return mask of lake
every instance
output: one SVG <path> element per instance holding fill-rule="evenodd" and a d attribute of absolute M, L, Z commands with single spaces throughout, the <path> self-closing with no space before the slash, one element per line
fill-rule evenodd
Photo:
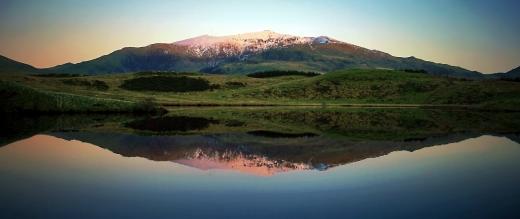
<path fill-rule="evenodd" d="M 520 113 L 408 108 L 298 108 L 264 107 L 216 108 L 172 108 L 168 114 L 160 116 L 132 115 L 7 115 L 1 126 L 0 151 L 0 218 L 520 218 Z"/>

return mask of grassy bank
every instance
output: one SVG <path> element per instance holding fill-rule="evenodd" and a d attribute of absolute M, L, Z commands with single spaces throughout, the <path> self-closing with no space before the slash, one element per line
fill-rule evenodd
<path fill-rule="evenodd" d="M 67 112 L 151 112 L 158 111 L 160 108 L 150 107 L 151 103 L 141 102 L 143 103 L 111 99 L 91 97 L 67 93 L 62 93 L 38 90 L 21 85 L 16 83 L 0 81 L 0 97 L 2 100 L 2 104 L 0 107 L 0 111 L 5 112 L 54 112 L 58 113 Z"/>
<path fill-rule="evenodd" d="M 18 75 L 4 75 L 0 76 L 5 81 L 16 82 L 41 91 L 92 97 L 133 103 L 152 98 L 158 103 L 167 106 L 243 106 L 288 105 L 345 106 L 408 107 L 454 107 L 475 108 L 489 110 L 520 110 L 520 82 L 489 80 L 468 80 L 433 76 L 418 72 L 366 69 L 364 70 L 349 70 L 333 72 L 311 77 L 304 75 L 290 75 L 261 78 L 250 77 L 243 75 L 216 75 L 196 73 L 135 73 L 110 75 L 71 77 L 41 77 Z M 201 82 L 196 84 L 205 89 L 186 89 L 186 81 Z M 70 83 L 71 78 L 82 83 Z M 97 85 L 103 84 L 103 89 L 99 89 Z"/>
<path fill-rule="evenodd" d="M 334 104 L 366 104 L 370 105 L 399 104 L 436 105 L 440 106 L 453 105 L 472 106 L 486 108 L 520 109 L 518 103 L 520 92 L 520 84 L 512 82 L 457 79 L 431 76 L 426 74 L 384 70 L 350 70 L 330 73 L 317 77 L 272 85 L 263 90 L 250 91 L 243 94 L 262 99 L 269 98 L 306 101 Z"/>

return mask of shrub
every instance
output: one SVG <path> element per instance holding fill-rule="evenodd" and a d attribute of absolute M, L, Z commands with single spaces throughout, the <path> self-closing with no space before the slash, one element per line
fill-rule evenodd
<path fill-rule="evenodd" d="M 145 72 L 139 72 L 135 73 L 136 75 L 141 76 L 192 76 L 201 75 L 201 73 L 189 72 L 183 72 L 165 71 L 147 71 Z"/>
<path fill-rule="evenodd" d="M 153 76 L 149 77 L 142 77 L 125 80 L 120 87 L 127 90 L 140 91 L 156 91 L 167 92 L 171 91 L 176 92 L 202 91 L 211 89 L 212 87 L 208 81 L 204 79 L 200 78 L 194 78 L 183 76 Z"/>
<path fill-rule="evenodd" d="M 87 80 L 79 79 L 64 79 L 66 80 L 62 80 L 62 83 L 67 85 L 78 86 L 82 86 L 90 89 L 103 90 L 107 90 L 110 88 L 109 87 L 104 81 L 96 80 L 91 81 Z"/>
<path fill-rule="evenodd" d="M 249 77 L 258 78 L 280 77 L 281 76 L 301 76 L 310 77 L 319 76 L 320 74 L 321 73 L 311 72 L 289 71 L 280 71 L 274 70 L 276 71 L 269 71 L 257 72 L 246 75 Z"/>
<path fill-rule="evenodd" d="M 401 71 L 407 72 L 410 73 L 420 73 L 427 74 L 428 72 L 426 70 L 422 69 L 402 69 Z"/>
<path fill-rule="evenodd" d="M 156 112 L 163 113 L 166 111 L 156 102 L 155 98 L 151 97 L 147 98 L 144 99 L 144 100 L 137 102 L 134 108 L 134 111 L 137 112 Z"/>
<path fill-rule="evenodd" d="M 425 92 L 435 90 L 433 89 L 437 88 L 437 85 L 430 82 L 423 82 L 411 81 L 407 81 L 407 82 L 400 84 L 399 85 L 399 90 L 403 92 Z"/>
<path fill-rule="evenodd" d="M 226 82 L 225 85 L 227 88 L 232 88 L 230 89 L 245 87 L 246 85 L 246 84 L 241 82 L 229 81 L 231 82 Z"/>
<path fill-rule="evenodd" d="M 109 88 L 109 86 L 103 81 L 98 80 L 94 80 L 91 85 L 92 86 L 99 90 L 108 90 Z"/>

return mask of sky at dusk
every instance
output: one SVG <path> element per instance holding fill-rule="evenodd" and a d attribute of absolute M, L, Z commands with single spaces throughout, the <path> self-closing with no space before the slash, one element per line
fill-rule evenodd
<path fill-rule="evenodd" d="M 133 46 L 144 46 L 154 43 L 169 43 L 204 34 L 225 35 L 266 30 L 301 36 L 328 36 L 342 41 L 404 57 L 413 56 L 424 59 L 458 66 L 487 73 L 507 71 L 520 65 L 520 1 L 510 0 L 394 0 L 294 1 L 268 0 L 220 1 L 216 0 L 200 1 L 147 1 L 117 0 L 110 1 L 50 0 L 0 0 L 0 54 L 37 67 L 49 67 L 69 62 L 75 63 L 92 59 L 124 47 Z"/>

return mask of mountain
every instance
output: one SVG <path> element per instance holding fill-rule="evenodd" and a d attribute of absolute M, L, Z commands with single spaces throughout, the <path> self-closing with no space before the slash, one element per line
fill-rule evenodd
<path fill-rule="evenodd" d="M 520 78 L 520 66 L 506 73 L 507 77 L 516 78 Z"/>
<path fill-rule="evenodd" d="M 171 43 L 158 43 L 143 47 L 129 47 L 121 49 L 95 59 L 75 64 L 70 63 L 46 69 L 47 73 L 101 74 L 146 71 L 195 71 L 226 74 L 235 73 L 247 73 L 270 70 L 292 70 L 326 72 L 339 69 L 352 68 L 376 68 L 425 70 L 431 74 L 461 77 L 481 77 L 480 73 L 453 66 L 426 61 L 412 57 L 404 58 L 396 57 L 380 51 L 368 49 L 333 39 L 325 36 L 315 37 L 302 37 L 276 33 L 271 31 L 258 32 L 226 36 L 212 36 L 206 35 Z"/>
<path fill-rule="evenodd" d="M 0 55 L 0 73 L 37 73 L 39 70 L 36 68 L 27 64 L 22 63 L 8 58 Z"/>
<path fill-rule="evenodd" d="M 508 72 L 507 73 L 507 74 L 511 74 L 520 75 L 520 66 L 516 68 L 511 70 Z"/>
<path fill-rule="evenodd" d="M 509 71 L 505 73 L 501 73 L 493 74 L 496 76 L 500 78 L 504 78 L 511 79 L 520 78 L 520 66 L 516 68 Z"/>

